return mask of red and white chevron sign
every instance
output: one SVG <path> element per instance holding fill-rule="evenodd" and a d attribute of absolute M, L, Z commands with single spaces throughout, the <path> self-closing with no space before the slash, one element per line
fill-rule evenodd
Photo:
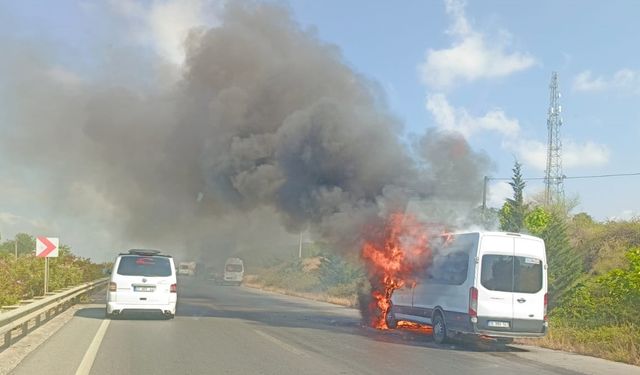
<path fill-rule="evenodd" d="M 36 237 L 36 257 L 58 257 L 59 238 L 49 237 Z"/>

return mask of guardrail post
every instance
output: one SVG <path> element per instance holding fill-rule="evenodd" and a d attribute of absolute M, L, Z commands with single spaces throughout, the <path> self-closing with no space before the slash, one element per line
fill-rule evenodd
<path fill-rule="evenodd" d="M 12 331 L 9 331 L 5 333 L 4 338 L 4 343 L 3 348 L 9 348 L 12 342 Z"/>

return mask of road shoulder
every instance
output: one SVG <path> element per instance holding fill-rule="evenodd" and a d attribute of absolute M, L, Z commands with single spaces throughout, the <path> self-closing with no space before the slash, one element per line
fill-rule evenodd
<path fill-rule="evenodd" d="M 85 305 L 75 305 L 53 318 L 41 327 L 30 333 L 7 349 L 0 353 L 0 375 L 8 374 L 16 368 L 26 357 L 37 349 L 71 320 L 79 309 L 85 308 Z"/>

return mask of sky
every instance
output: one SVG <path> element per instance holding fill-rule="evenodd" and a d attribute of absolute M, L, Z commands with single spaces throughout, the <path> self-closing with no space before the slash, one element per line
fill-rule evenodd
<path fill-rule="evenodd" d="M 640 1 L 562 1 L 544 0 L 532 2 L 498 1 L 466 2 L 457 0 L 389 2 L 383 1 L 290 1 L 284 3 L 301 26 L 316 33 L 321 40 L 334 45 L 351 68 L 379 85 L 394 115 L 404 124 L 403 135 L 407 141 L 433 127 L 461 133 L 475 150 L 483 151 L 492 161 L 491 178 L 510 177 L 514 161 L 522 162 L 524 177 L 544 177 L 550 76 L 554 71 L 559 74 L 563 123 L 562 130 L 564 175 L 575 176 L 640 172 L 636 145 L 640 142 L 640 54 L 635 38 L 640 34 Z M 184 61 L 183 42 L 191 28 L 215 27 L 224 2 L 211 0 L 85 1 L 60 1 L 53 3 L 30 0 L 0 2 L 0 42 L 31 44 L 54 56 L 51 73 L 64 82 L 89 81 L 97 78 L 143 85 L 161 85 L 173 80 Z M 627 219 L 640 215 L 640 176 L 612 178 L 565 180 L 565 194 L 579 202 L 573 212 L 587 212 L 598 220 Z M 4 181 L 0 201 L 0 233 L 4 239 L 16 233 L 54 227 L 75 228 L 71 220 L 43 214 L 24 195 L 21 182 L 4 172 L 0 172 Z M 118 71 L 118 59 L 161 57 L 162 64 L 152 63 L 148 68 L 161 71 L 167 82 L 145 82 L 138 72 Z M 489 187 L 488 205 L 498 208 L 511 191 L 506 181 L 492 180 Z M 541 181 L 528 181 L 525 195 L 531 198 L 543 190 Z M 0 131 L 11 131 L 3 117 L 0 99 Z M 99 221 L 88 225 L 97 232 L 101 230 Z M 30 177 L 27 170 L 19 180 L 28 181 Z"/>

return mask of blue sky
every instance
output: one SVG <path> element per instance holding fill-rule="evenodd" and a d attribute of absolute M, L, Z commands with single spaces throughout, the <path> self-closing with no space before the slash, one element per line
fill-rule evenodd
<path fill-rule="evenodd" d="M 386 91 L 392 108 L 405 123 L 409 132 L 419 132 L 426 127 L 437 126 L 471 130 L 468 139 L 472 145 L 487 152 L 496 165 L 493 176 L 510 176 L 514 157 L 523 162 L 525 176 L 536 177 L 544 175 L 544 149 L 538 149 L 546 140 L 546 116 L 549 100 L 548 86 L 552 70 L 559 72 L 564 124 L 562 134 L 565 151 L 565 175 L 570 176 L 639 171 L 636 145 L 640 139 L 640 73 L 639 52 L 634 41 L 640 30 L 636 17 L 640 10 L 640 2 L 616 1 L 605 3 L 597 1 L 550 1 L 520 2 L 504 1 L 462 2 L 452 1 L 404 2 L 402 8 L 390 3 L 348 2 L 315 2 L 301 1 L 290 3 L 297 18 L 303 25 L 314 25 L 322 39 L 337 44 L 354 68 L 379 81 Z M 581 204 L 575 210 L 585 210 L 600 219 L 638 215 L 640 202 L 635 192 L 640 188 L 639 176 L 592 180 L 566 180 L 565 187 L 568 196 L 577 196 Z M 449 84 L 420 80 L 420 69 L 428 59 L 429 51 L 436 56 L 450 52 L 451 60 L 487 58 L 496 66 L 504 65 L 502 70 L 489 67 L 450 69 L 432 64 L 431 72 L 455 76 Z M 510 122 L 517 124 L 519 130 L 511 139 L 498 129 Z M 508 189 L 503 183 L 493 187 L 492 203 L 496 204 Z M 444 109 L 454 110 L 456 119 L 439 120 L 434 115 Z M 478 123 L 491 112 L 496 122 L 492 130 Z M 530 182 L 529 194 L 534 194 L 542 188 L 540 182 Z M 483 41 L 478 48 L 462 48 L 478 39 Z M 453 30 L 462 23 L 467 30 L 461 33 Z"/>
<path fill-rule="evenodd" d="M 382 1 L 293 1 L 285 2 L 302 27 L 315 30 L 319 38 L 338 47 L 347 63 L 356 71 L 379 83 L 393 112 L 405 125 L 404 135 L 419 134 L 432 127 L 461 131 L 475 149 L 484 151 L 494 162 L 493 176 L 509 177 L 515 158 L 523 163 L 525 177 L 543 177 L 546 135 L 546 117 L 549 101 L 548 86 L 552 70 L 559 73 L 563 112 L 564 171 L 567 176 L 640 172 L 637 144 L 640 140 L 640 55 L 636 39 L 640 32 L 640 1 L 557 1 L 547 0 L 527 2 L 490 0 L 464 3 L 456 0 L 392 2 Z M 182 60 L 181 41 L 189 27 L 214 26 L 223 3 L 211 0 L 156 0 L 140 2 L 117 0 L 101 2 L 79 1 L 60 1 L 53 3 L 30 0 L 0 3 L 0 42 L 25 43 L 46 49 L 59 73 L 70 79 L 88 80 L 107 77 L 114 69 L 106 69 L 114 55 L 134 54 L 138 58 L 162 57 L 169 66 L 179 67 Z M 564 186 L 568 196 L 578 197 L 580 203 L 575 211 L 586 211 L 598 219 L 629 218 L 640 214 L 640 176 L 591 180 L 567 180 Z M 497 206 L 510 191 L 505 182 L 492 182 L 489 204 Z M 527 192 L 531 197 L 542 189 L 541 182 L 530 182 Z M 6 223 L 11 213 L 0 207 Z M 115 79 L 128 80 L 134 73 L 124 74 Z"/>

